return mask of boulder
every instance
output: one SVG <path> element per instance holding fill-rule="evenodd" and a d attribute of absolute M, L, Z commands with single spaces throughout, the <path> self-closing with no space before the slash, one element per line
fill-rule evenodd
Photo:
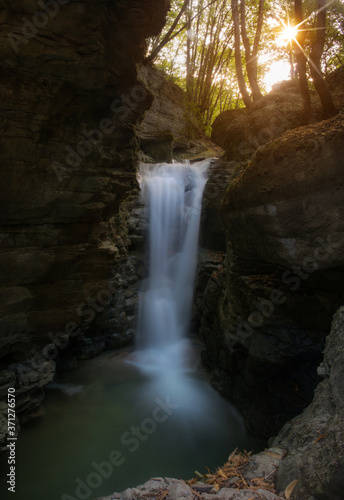
<path fill-rule="evenodd" d="M 225 150 L 225 159 L 242 161 L 250 159 L 259 147 L 280 136 L 288 130 L 293 129 L 305 124 L 302 102 L 297 81 L 287 81 L 276 85 L 270 93 L 254 104 L 249 109 L 243 108 L 226 110 L 217 117 L 212 125 L 212 132 L 211 139 L 219 146 Z M 319 104 L 316 95 L 312 92 L 312 102 L 318 116 L 320 115 Z"/>

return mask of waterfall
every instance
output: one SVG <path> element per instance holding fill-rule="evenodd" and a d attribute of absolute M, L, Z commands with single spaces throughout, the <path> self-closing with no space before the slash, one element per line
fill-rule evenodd
<path fill-rule="evenodd" d="M 139 179 L 143 200 L 146 206 L 149 231 L 148 232 L 148 277 L 144 280 L 140 294 L 137 339 L 138 359 L 144 364 L 172 367 L 183 366 L 189 351 L 186 336 L 191 314 L 194 283 L 197 264 L 197 251 L 203 190 L 207 180 L 206 175 L 210 160 L 193 164 L 184 163 L 148 165 L 140 164 Z"/>

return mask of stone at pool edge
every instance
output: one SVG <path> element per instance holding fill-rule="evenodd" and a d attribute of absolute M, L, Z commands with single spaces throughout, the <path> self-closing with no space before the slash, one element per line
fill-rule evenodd
<path fill-rule="evenodd" d="M 153 478 L 143 484 L 135 488 L 129 488 L 120 493 L 116 493 L 107 497 L 103 497 L 98 500 L 139 500 L 144 495 L 147 500 L 151 500 L 155 499 L 164 492 L 168 490 L 168 494 L 165 500 L 194 500 L 195 495 L 191 488 L 184 481 L 170 478 Z M 281 448 L 274 447 L 267 449 L 260 453 L 252 456 L 249 463 L 244 469 L 242 473 L 245 479 L 252 479 L 258 477 L 264 478 L 274 473 L 285 453 Z M 221 488 L 217 493 L 211 486 L 204 483 L 197 483 L 192 487 L 200 496 L 201 500 L 247 500 L 252 499 L 253 490 L 248 489 L 240 490 L 233 488 Z M 283 498 L 266 490 L 261 489 L 256 491 L 261 495 L 261 499 L 270 500 L 277 500 Z"/>

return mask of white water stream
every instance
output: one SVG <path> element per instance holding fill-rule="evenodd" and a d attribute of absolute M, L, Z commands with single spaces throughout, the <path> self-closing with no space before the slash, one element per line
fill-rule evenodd
<path fill-rule="evenodd" d="M 190 320 L 196 267 L 202 197 L 207 178 L 206 173 L 211 161 L 204 161 L 192 165 L 188 163 L 141 165 L 139 178 L 141 186 L 143 199 L 147 208 L 147 217 L 149 225 L 149 241 L 148 245 L 149 257 L 149 267 L 148 278 L 144 281 L 140 297 L 137 343 L 136 359 L 144 365 L 169 369 L 185 367 L 191 352 L 186 337 Z"/>
<path fill-rule="evenodd" d="M 247 436 L 242 418 L 231 404 L 223 399 L 210 385 L 206 377 L 196 369 L 191 347 L 187 339 L 197 259 L 197 248 L 202 196 L 208 162 L 191 165 L 160 165 L 141 168 L 141 185 L 149 222 L 148 277 L 143 283 L 140 303 L 137 351 L 131 355 L 132 363 L 122 360 L 119 353 L 106 353 L 93 360 L 82 363 L 78 370 L 60 375 L 60 383 L 52 385 L 41 408 L 42 418 L 23 425 L 18 439 L 16 468 L 18 479 L 15 500 L 57 500 L 98 498 L 143 483 L 151 477 L 161 476 L 191 478 L 196 468 L 204 473 L 206 466 L 212 468 L 223 463 L 234 448 L 247 449 L 257 448 L 257 443 Z M 5 477 L 8 472 L 7 460 L 0 462 L 0 471 Z M 0 485 L 0 498 L 8 498 L 5 482 Z M 110 461 L 114 453 L 121 458 L 120 463 Z"/>

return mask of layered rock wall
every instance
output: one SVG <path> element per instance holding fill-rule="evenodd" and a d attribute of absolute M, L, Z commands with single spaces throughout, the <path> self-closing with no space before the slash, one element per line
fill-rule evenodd
<path fill-rule="evenodd" d="M 204 317 L 201 332 L 208 347 L 204 358 L 213 371 L 213 380 L 241 409 L 251 430 L 263 438 L 267 438 L 278 431 L 283 423 L 297 414 L 312 400 L 314 388 L 318 382 L 316 368 L 321 360 L 325 337 L 329 333 L 332 316 L 342 300 L 344 262 L 343 245 L 344 223 L 344 181 L 342 164 L 344 139 L 343 116 L 290 132 L 260 148 L 252 160 L 230 184 L 223 202 L 222 219 L 227 230 L 228 248 L 224 273 L 217 278 L 216 297 L 211 289 L 208 301 L 217 309 L 208 318 Z"/>
<path fill-rule="evenodd" d="M 41 355 L 41 349 L 53 341 L 49 349 L 53 351 L 68 345 L 68 338 L 90 328 L 96 316 L 107 308 L 121 287 L 117 279 L 120 266 L 127 261 L 129 205 L 122 206 L 122 198 L 135 187 L 138 146 L 134 126 L 152 102 L 151 92 L 137 79 L 136 64 L 143 57 L 146 37 L 157 34 L 163 26 L 169 4 L 168 0 L 96 1 L 53 0 L 48 2 L 0 0 L 1 38 L 0 48 L 1 60 L 0 90 L 1 94 L 0 149 L 1 153 L 0 174 L 2 188 L 0 217 L 1 313 L 0 363 L 2 367 L 24 361 L 27 357 Z M 5 372 L 3 379 L 5 389 L 9 379 Z"/>
<path fill-rule="evenodd" d="M 177 85 L 165 77 L 163 72 L 149 65 L 140 64 L 138 68 L 139 77 L 152 92 L 154 100 L 150 108 L 146 112 L 142 121 L 138 124 L 136 131 L 140 141 L 140 147 L 152 162 L 170 162 L 174 159 L 178 160 L 190 158 L 211 148 L 211 144 L 206 139 L 201 129 L 195 112 L 188 103 L 186 93 Z"/>

